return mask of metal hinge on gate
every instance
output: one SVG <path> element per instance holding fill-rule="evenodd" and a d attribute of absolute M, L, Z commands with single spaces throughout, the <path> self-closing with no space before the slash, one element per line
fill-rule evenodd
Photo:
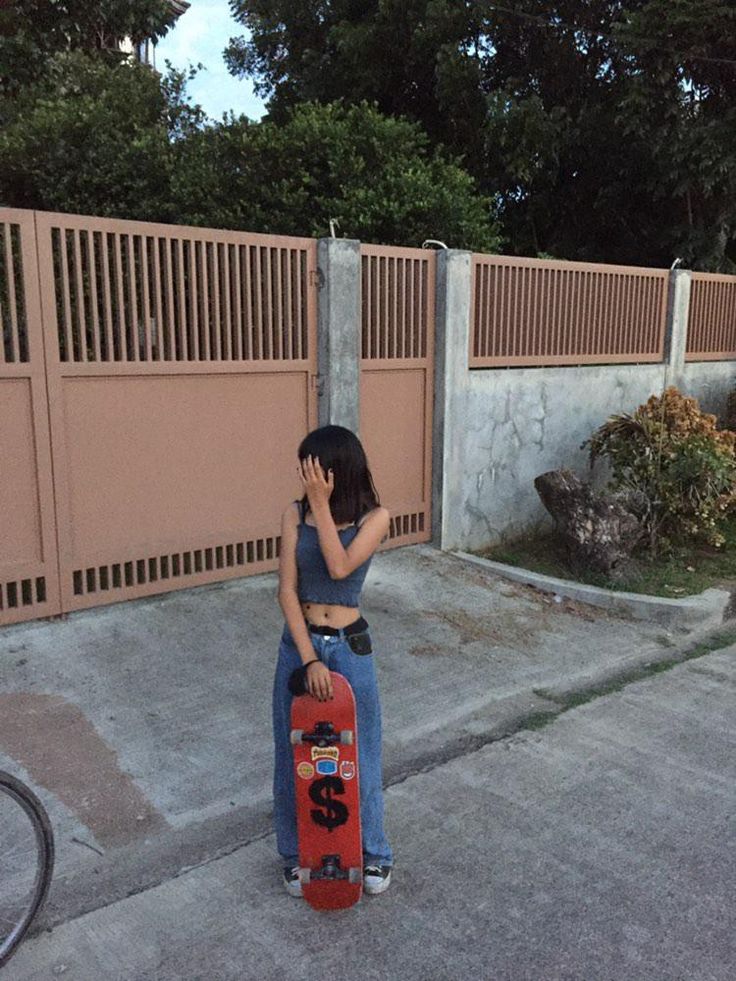
<path fill-rule="evenodd" d="M 322 397 L 324 385 L 324 377 L 319 373 L 315 374 L 310 374 L 310 385 L 312 389 L 317 389 L 317 395 Z"/>
<path fill-rule="evenodd" d="M 325 282 L 325 277 L 321 268 L 317 268 L 309 271 L 309 286 L 315 286 L 319 289 L 323 289 Z"/>

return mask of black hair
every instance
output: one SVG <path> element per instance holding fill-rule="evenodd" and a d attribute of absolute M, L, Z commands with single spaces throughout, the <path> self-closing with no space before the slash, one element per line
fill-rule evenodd
<path fill-rule="evenodd" d="M 325 425 L 310 432 L 301 442 L 298 449 L 299 461 L 305 460 L 311 453 L 312 458 L 317 457 L 324 473 L 325 479 L 329 479 L 329 470 L 332 469 L 334 476 L 334 487 L 329 499 L 330 512 L 336 525 L 352 521 L 357 522 L 367 512 L 380 505 L 379 497 L 374 485 L 364 449 L 358 437 L 348 428 L 338 425 Z M 307 512 L 308 499 L 305 493 L 300 500 L 303 515 Z"/>

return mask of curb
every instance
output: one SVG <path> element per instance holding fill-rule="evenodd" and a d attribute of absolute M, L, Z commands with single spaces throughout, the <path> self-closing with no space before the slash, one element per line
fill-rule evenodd
<path fill-rule="evenodd" d="M 474 563 L 503 578 L 533 586 L 541 591 L 553 593 L 639 619 L 658 623 L 664 626 L 690 630 L 716 627 L 724 621 L 731 601 L 730 591 L 710 587 L 699 594 L 678 599 L 621 591 L 616 591 L 550 576 L 483 558 L 464 551 L 451 550 L 450 554 L 460 559 Z"/>
<path fill-rule="evenodd" d="M 637 652 L 615 663 L 592 671 L 584 669 L 567 677 L 564 681 L 522 689 L 502 698 L 485 698 L 450 719 L 451 736 L 447 736 L 446 727 L 408 735 L 397 747 L 398 752 L 384 764 L 384 782 L 389 788 L 422 771 L 430 769 L 517 733 L 536 727 L 541 720 L 552 721 L 574 707 L 569 700 L 582 695 L 586 701 L 609 693 L 606 689 L 620 689 L 652 677 L 656 672 L 686 663 L 695 658 L 733 648 L 736 654 L 736 619 L 729 618 L 715 627 L 696 627 L 690 636 L 660 651 Z M 422 744 L 422 749 L 408 754 L 405 748 Z"/>

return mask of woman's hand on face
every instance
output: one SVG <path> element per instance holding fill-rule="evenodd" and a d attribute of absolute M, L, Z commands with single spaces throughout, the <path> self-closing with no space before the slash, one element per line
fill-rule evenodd
<path fill-rule="evenodd" d="M 302 484 L 303 492 L 307 494 L 310 505 L 313 511 L 315 505 L 319 506 L 322 503 L 327 503 L 334 488 L 334 475 L 332 470 L 328 470 L 328 479 L 325 478 L 323 469 L 319 462 L 319 458 L 310 456 L 300 462 L 300 466 L 297 469 Z"/>
<path fill-rule="evenodd" d="M 326 665 L 320 661 L 314 661 L 309 664 L 306 670 L 306 677 L 308 692 L 320 701 L 324 701 L 333 698 L 333 686 L 330 672 Z"/>

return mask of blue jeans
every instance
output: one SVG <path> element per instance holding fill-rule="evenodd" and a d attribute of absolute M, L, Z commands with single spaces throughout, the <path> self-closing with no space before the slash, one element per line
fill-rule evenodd
<path fill-rule="evenodd" d="M 350 683 L 355 695 L 358 737 L 358 765 L 364 864 L 393 865 L 393 854 L 383 829 L 382 747 L 381 710 L 373 654 L 357 655 L 350 648 L 344 634 L 322 635 L 309 631 L 315 653 L 328 668 L 342 674 Z M 290 710 L 293 697 L 288 689 L 288 680 L 292 671 L 303 664 L 286 622 L 280 641 L 273 688 L 272 710 L 275 758 L 273 786 L 274 820 L 278 851 L 285 865 L 292 867 L 299 865 L 295 797 L 293 751 L 290 741 Z"/>

